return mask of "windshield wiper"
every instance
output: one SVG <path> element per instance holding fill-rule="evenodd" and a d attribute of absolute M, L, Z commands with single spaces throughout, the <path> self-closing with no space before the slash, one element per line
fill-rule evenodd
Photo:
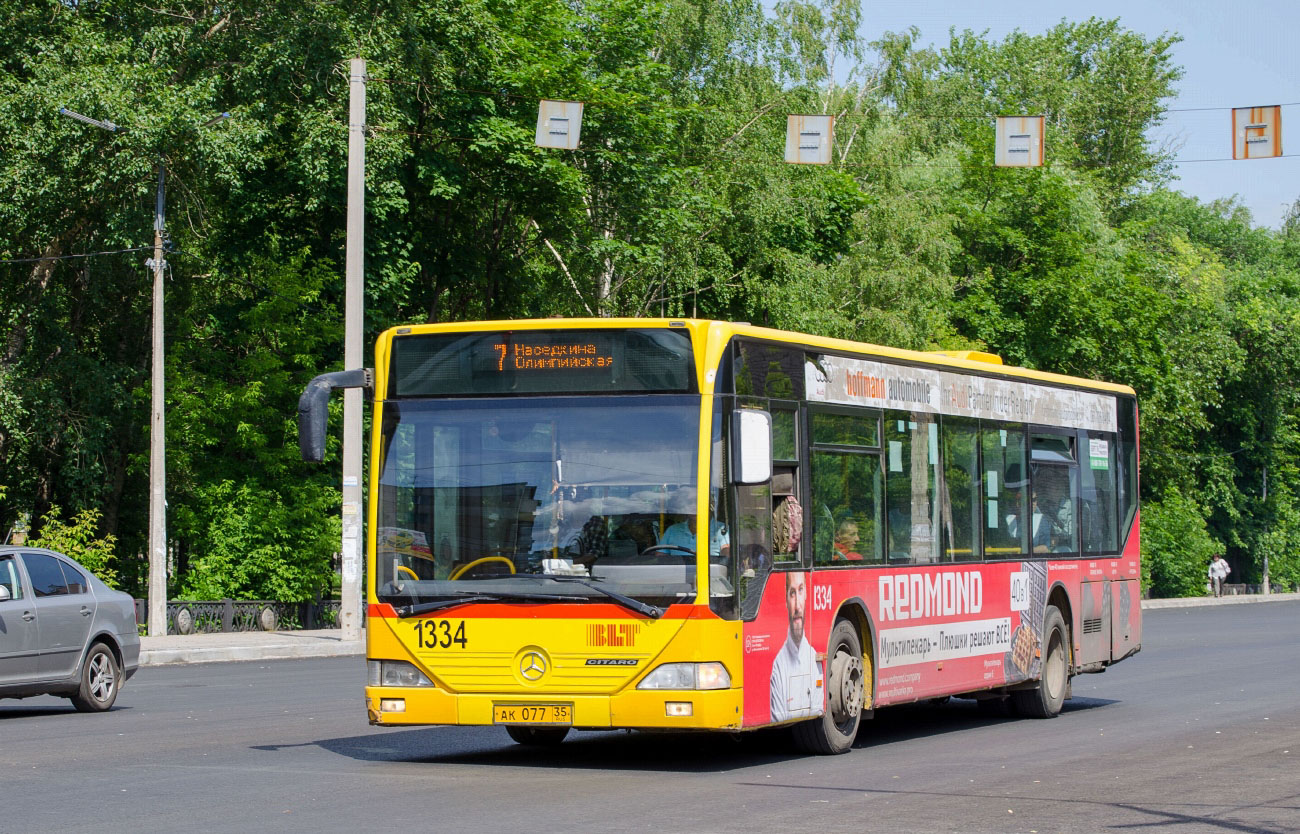
<path fill-rule="evenodd" d="M 461 605 L 482 602 L 512 602 L 516 601 L 535 602 L 587 602 L 589 598 L 581 596 L 515 592 L 485 593 L 461 591 L 454 598 L 394 607 L 399 618 L 407 618 Z"/>
<path fill-rule="evenodd" d="M 547 577 L 558 582 L 566 582 L 581 585 L 592 589 L 614 600 L 623 606 L 654 619 L 662 617 L 664 611 L 660 608 L 603 587 L 578 577 L 568 577 L 553 575 Z"/>

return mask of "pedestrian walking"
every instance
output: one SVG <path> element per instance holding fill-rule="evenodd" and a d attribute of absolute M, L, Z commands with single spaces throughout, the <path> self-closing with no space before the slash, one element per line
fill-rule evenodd
<path fill-rule="evenodd" d="M 1222 596 L 1222 589 L 1223 583 L 1231 569 L 1221 553 L 1216 554 L 1208 569 L 1208 575 L 1212 585 L 1213 595 L 1217 598 Z"/>

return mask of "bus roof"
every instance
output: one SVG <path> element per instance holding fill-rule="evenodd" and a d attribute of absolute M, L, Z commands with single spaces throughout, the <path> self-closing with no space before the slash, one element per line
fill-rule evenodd
<path fill-rule="evenodd" d="M 734 335 L 843 353 L 874 356 L 914 364 L 967 370 L 982 376 L 1000 376 L 1129 395 L 1136 395 L 1130 386 L 1002 364 L 1001 357 L 980 351 L 918 351 L 763 327 L 748 323 L 682 318 L 548 318 L 538 319 L 475 321 L 404 325 L 390 328 L 380 335 L 381 350 L 386 351 L 386 344 L 396 335 L 503 330 L 658 328 L 684 328 L 721 346 Z"/>

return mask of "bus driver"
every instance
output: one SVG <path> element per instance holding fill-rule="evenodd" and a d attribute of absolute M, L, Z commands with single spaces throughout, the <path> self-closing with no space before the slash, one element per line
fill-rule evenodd
<path fill-rule="evenodd" d="M 806 574 L 791 571 L 786 573 L 785 596 L 789 625 L 788 637 L 774 661 L 770 679 L 771 721 L 777 722 L 799 717 L 821 715 L 824 703 L 822 673 L 811 645 L 805 638 Z"/>

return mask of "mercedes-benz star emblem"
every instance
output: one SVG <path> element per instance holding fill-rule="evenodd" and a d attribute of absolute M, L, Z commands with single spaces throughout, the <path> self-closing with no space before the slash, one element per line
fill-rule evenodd
<path fill-rule="evenodd" d="M 546 672 L 546 661 L 543 655 L 536 651 L 529 651 L 522 656 L 519 668 L 521 676 L 531 682 L 537 682 Z"/>

